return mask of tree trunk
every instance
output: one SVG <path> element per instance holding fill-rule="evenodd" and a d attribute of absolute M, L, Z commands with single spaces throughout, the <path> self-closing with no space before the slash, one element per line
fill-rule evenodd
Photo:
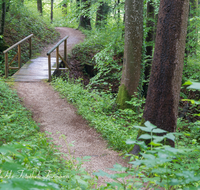
<path fill-rule="evenodd" d="M 51 0 L 51 24 L 53 21 L 53 0 Z"/>
<path fill-rule="evenodd" d="M 77 28 L 82 27 L 85 29 L 89 29 L 90 31 L 91 27 L 91 23 L 90 20 L 89 11 L 88 11 L 90 7 L 90 0 L 82 0 L 82 3 L 84 3 L 83 9 L 85 9 L 86 13 L 85 15 L 81 15 L 80 18 L 79 27 Z"/>
<path fill-rule="evenodd" d="M 98 8 L 96 15 L 96 24 L 95 22 L 96 27 L 104 26 L 106 24 L 105 21 L 107 17 L 109 11 L 109 7 L 107 3 L 103 2 L 102 2 L 100 6 Z"/>
<path fill-rule="evenodd" d="M 187 27 L 189 0 L 161 0 L 160 5 L 156 37 L 156 41 L 150 80 L 144 113 L 143 117 L 147 121 L 149 121 L 156 126 L 169 132 L 175 132 L 178 112 L 178 107 L 180 92 L 182 78 L 182 74 L 184 59 L 185 43 L 186 39 Z M 170 141 L 170 145 L 174 147 L 174 142 Z"/>
<path fill-rule="evenodd" d="M 2 11 L 1 24 L 1 31 L 0 35 L 3 35 L 4 33 L 5 22 L 6 14 L 6 4 L 5 0 L 3 0 L 2 5 Z"/>
<path fill-rule="evenodd" d="M 41 15 L 42 15 L 42 0 L 37 0 L 37 8 Z"/>
<path fill-rule="evenodd" d="M 175 132 L 178 112 L 178 107 L 180 92 L 184 59 L 185 45 L 187 30 L 188 11 L 189 5 L 189 0 L 161 0 L 160 3 L 156 36 L 156 41 L 153 60 L 146 102 L 143 117 L 145 121 L 149 121 L 153 124 L 160 128 L 169 132 Z M 130 153 L 134 154 L 138 154 L 140 151 L 140 147 L 136 144 L 133 149 Z M 169 140 L 168 143 L 174 148 L 174 142 Z"/>
<path fill-rule="evenodd" d="M 62 5 L 62 13 L 65 15 L 67 15 L 67 4 L 66 3 Z"/>
<path fill-rule="evenodd" d="M 143 93 L 146 99 L 148 87 L 148 82 L 150 74 L 151 66 L 152 62 L 151 58 L 152 58 L 153 49 L 154 33 L 154 20 L 153 22 L 154 16 L 154 6 L 152 4 L 152 0 L 147 3 L 147 22 L 146 27 L 149 28 L 148 31 L 146 39 L 147 46 L 146 47 L 146 54 L 147 60 L 145 64 L 145 72 L 144 70 L 145 78 L 146 83 L 145 81 L 143 88 Z"/>
<path fill-rule="evenodd" d="M 134 0 L 126 0 L 125 3 L 125 37 L 124 56 L 123 69 L 122 74 L 121 85 L 120 85 L 118 94 L 117 101 L 119 108 L 123 109 L 127 107 L 126 101 L 131 99 L 131 96 L 136 92 L 139 85 L 141 68 L 142 43 L 143 39 L 143 2 L 142 0 L 138 1 Z"/>
<path fill-rule="evenodd" d="M 187 41 L 186 50 L 186 56 L 188 57 L 189 55 L 196 54 L 196 50 L 198 43 L 198 33 L 195 21 L 196 19 L 193 20 L 188 22 L 188 31 L 187 38 L 186 43 Z M 197 17 L 198 0 L 190 0 L 189 11 L 189 19 L 191 19 L 195 17 L 196 15 Z"/>

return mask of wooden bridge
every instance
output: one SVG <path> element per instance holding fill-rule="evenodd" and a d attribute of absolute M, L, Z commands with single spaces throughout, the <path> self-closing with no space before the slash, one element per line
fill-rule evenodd
<path fill-rule="evenodd" d="M 11 77 L 14 78 L 14 81 L 29 82 L 38 81 L 44 79 L 48 79 L 48 81 L 51 81 L 51 76 L 53 72 L 56 68 L 58 70 L 70 69 L 67 63 L 67 40 L 68 36 L 66 36 L 55 45 L 52 49 L 47 52 L 47 57 L 42 57 L 32 58 L 31 60 L 32 52 L 32 43 L 31 38 L 33 37 L 33 33 L 22 40 L 12 46 L 3 52 L 5 55 L 5 78 L 7 78 L 10 69 L 15 69 L 19 70 Z M 30 60 L 24 65 L 21 68 L 21 44 L 27 40 L 29 40 L 29 56 Z M 8 52 L 17 46 L 18 48 L 17 54 L 13 57 L 13 59 L 9 61 L 8 58 Z M 64 57 L 62 57 L 59 53 L 59 46 L 64 43 Z M 11 65 L 17 57 L 18 61 L 18 66 L 16 67 L 12 67 Z M 60 60 L 64 63 L 65 67 L 66 68 L 60 68 L 59 65 L 59 60 Z M 51 53 L 56 50 L 56 57 L 51 57 Z"/>

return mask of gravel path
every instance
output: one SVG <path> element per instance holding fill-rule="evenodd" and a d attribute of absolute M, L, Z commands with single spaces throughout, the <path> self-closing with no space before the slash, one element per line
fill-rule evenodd
<path fill-rule="evenodd" d="M 124 166 L 127 166 L 127 164 L 115 151 L 108 149 L 106 141 L 102 139 L 100 134 L 99 134 L 92 128 L 88 126 L 86 121 L 79 115 L 76 114 L 76 109 L 71 105 L 64 99 L 60 97 L 59 93 L 54 91 L 50 84 L 42 81 L 37 82 L 15 82 L 15 87 L 17 90 L 19 97 L 23 99 L 23 103 L 33 114 L 33 118 L 36 122 L 40 123 L 40 127 L 42 131 L 47 131 L 52 133 L 51 137 L 52 137 L 56 145 L 61 145 L 60 150 L 64 153 L 68 153 L 68 148 L 67 144 L 73 142 L 74 146 L 70 148 L 71 153 L 74 157 L 91 156 L 91 160 L 89 162 L 85 162 L 83 165 L 89 173 L 100 170 L 106 171 L 110 173 L 113 173 L 105 168 L 111 168 L 114 164 L 118 163 Z M 83 40 L 84 36 L 80 31 L 68 28 L 56 28 L 61 34 L 61 39 L 63 36 L 70 35 L 68 51 L 69 49 L 70 51 L 74 44 L 78 43 Z M 65 141 L 59 138 L 61 134 L 66 135 L 67 145 Z M 54 44 L 43 50 L 42 55 L 43 56 Z M 99 178 L 99 185 L 103 184 L 103 181 L 107 178 Z"/>

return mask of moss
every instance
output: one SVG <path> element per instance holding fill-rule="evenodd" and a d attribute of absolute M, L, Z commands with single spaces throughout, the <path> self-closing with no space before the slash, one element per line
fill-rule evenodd
<path fill-rule="evenodd" d="M 117 101 L 116 99 L 119 108 L 122 109 L 130 108 L 130 105 L 126 103 L 126 101 L 130 101 L 131 100 L 131 96 L 128 92 L 125 85 L 123 84 L 121 85 L 120 85 L 117 97 Z"/>

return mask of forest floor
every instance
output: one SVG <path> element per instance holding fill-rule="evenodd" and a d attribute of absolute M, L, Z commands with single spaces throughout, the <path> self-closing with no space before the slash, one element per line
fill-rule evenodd
<path fill-rule="evenodd" d="M 91 160 L 82 164 L 91 175 L 95 171 L 103 170 L 109 173 L 114 173 L 106 168 L 111 168 L 117 163 L 127 167 L 128 166 L 127 162 L 123 158 L 119 156 L 119 153 L 107 148 L 107 142 L 102 138 L 100 134 L 96 132 L 94 128 L 89 127 L 87 121 L 77 114 L 76 108 L 69 104 L 66 99 L 64 99 L 52 88 L 51 84 L 44 81 L 37 82 L 15 82 L 15 88 L 19 96 L 22 100 L 25 107 L 31 111 L 33 115 L 33 119 L 39 124 L 41 131 L 45 131 L 49 132 L 48 136 L 52 138 L 55 145 L 60 146 L 58 149 L 62 152 L 66 154 L 70 152 L 71 156 L 75 157 L 79 157 L 90 156 Z M 75 44 L 79 43 L 84 40 L 84 35 L 80 31 L 69 28 L 61 27 L 55 28 L 60 34 L 60 39 L 59 40 L 67 35 L 69 35 L 68 43 L 67 48 L 69 53 Z M 46 52 L 54 46 L 57 42 L 55 44 L 51 44 L 42 51 L 40 57 L 46 56 Z M 104 180 L 111 181 L 103 177 L 99 177 L 98 186 L 104 184 Z M 60 139 L 61 135 L 65 135 L 66 139 L 61 138 Z M 70 146 L 72 144 L 75 146 Z"/>

